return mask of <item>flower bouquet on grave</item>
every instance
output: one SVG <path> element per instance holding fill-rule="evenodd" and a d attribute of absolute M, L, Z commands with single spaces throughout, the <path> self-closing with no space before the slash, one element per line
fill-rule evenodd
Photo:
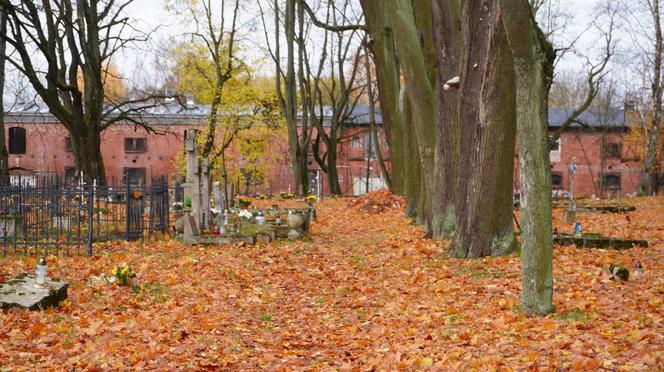
<path fill-rule="evenodd" d="M 241 208 L 246 208 L 250 206 L 252 201 L 251 198 L 245 196 L 241 196 L 238 198 L 238 202 Z"/>
<path fill-rule="evenodd" d="M 253 216 L 252 212 L 246 209 L 242 209 L 238 214 L 239 217 L 243 217 L 248 220 L 252 218 Z"/>
<path fill-rule="evenodd" d="M 133 272 L 128 264 L 124 263 L 122 266 L 118 265 L 112 272 L 117 281 L 120 286 L 130 286 L 134 287 L 138 286 L 138 279 L 135 272 Z"/>

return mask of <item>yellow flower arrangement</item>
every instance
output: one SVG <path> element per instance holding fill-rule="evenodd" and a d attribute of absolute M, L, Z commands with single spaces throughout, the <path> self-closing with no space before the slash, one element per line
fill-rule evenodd
<path fill-rule="evenodd" d="M 244 196 L 240 196 L 238 199 L 239 205 L 244 208 L 245 208 L 251 205 L 252 199 L 248 197 Z"/>
<path fill-rule="evenodd" d="M 132 286 L 131 279 L 136 277 L 136 273 L 133 272 L 128 264 L 124 263 L 122 266 L 118 265 L 118 266 L 114 268 L 112 274 L 117 278 L 119 285 L 124 286 Z"/>

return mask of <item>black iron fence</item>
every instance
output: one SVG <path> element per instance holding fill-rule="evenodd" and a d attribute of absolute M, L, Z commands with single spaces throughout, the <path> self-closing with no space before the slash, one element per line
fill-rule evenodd
<path fill-rule="evenodd" d="M 93 242 L 143 239 L 147 234 L 168 232 L 171 223 L 169 211 L 169 189 L 167 177 L 153 179 L 150 186 L 130 184 L 100 184 L 94 181 L 63 182 L 56 176 L 31 177 L 29 182 L 11 182 L 0 186 L 0 245 L 3 254 L 11 253 L 34 254 L 92 254 Z"/>

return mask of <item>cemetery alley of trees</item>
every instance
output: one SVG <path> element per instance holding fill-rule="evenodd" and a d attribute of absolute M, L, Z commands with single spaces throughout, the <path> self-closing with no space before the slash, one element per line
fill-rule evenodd
<path fill-rule="evenodd" d="M 663 35 L 659 0 L 463 0 L 0 0 L 0 87 L 3 91 L 0 143 L 0 370 L 397 370 L 664 370 L 664 197 L 664 190 Z"/>

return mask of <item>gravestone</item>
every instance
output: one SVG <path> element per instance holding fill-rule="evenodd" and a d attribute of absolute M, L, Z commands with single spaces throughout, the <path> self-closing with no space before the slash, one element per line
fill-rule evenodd
<path fill-rule="evenodd" d="M 197 238 L 200 234 L 198 226 L 195 219 L 191 214 L 184 215 L 184 234 L 183 241 L 186 246 L 192 245 L 197 243 Z"/>
<path fill-rule="evenodd" d="M 23 274 L 0 285 L 0 308 L 5 309 L 16 307 L 32 310 L 42 310 L 48 307 L 56 307 L 67 298 L 68 283 L 64 281 L 48 278 L 44 285 L 36 286 L 35 276 Z"/>
<path fill-rule="evenodd" d="M 210 224 L 210 193 L 209 166 L 209 162 L 207 158 L 204 158 L 201 163 L 200 188 L 201 212 L 201 222 L 199 226 L 201 230 L 209 228 Z"/>
<path fill-rule="evenodd" d="M 53 219 L 53 227 L 57 229 L 61 229 L 66 230 L 72 229 L 78 226 L 78 220 L 77 216 L 54 216 Z"/>
<path fill-rule="evenodd" d="M 6 238 L 23 237 L 23 220 L 22 216 L 18 215 L 2 215 L 0 218 L 0 238 Z"/>
<path fill-rule="evenodd" d="M 198 160 L 196 154 L 196 130 L 185 130 L 186 167 L 185 201 L 188 197 L 191 201 L 191 214 L 194 218 L 198 226 L 200 226 L 201 218 L 201 203 L 200 182 Z"/>
<path fill-rule="evenodd" d="M 187 217 L 186 215 L 182 215 L 184 216 L 180 216 L 176 221 L 174 225 L 174 228 L 176 232 L 181 234 L 184 233 L 184 227 L 185 221 Z"/>
<path fill-rule="evenodd" d="M 290 241 L 294 241 L 300 238 L 301 234 L 296 230 L 295 229 L 291 229 L 288 234 L 287 236 Z"/>
<path fill-rule="evenodd" d="M 574 207 L 569 207 L 564 210 L 563 215 L 563 223 L 568 224 L 574 224 L 577 220 L 576 214 L 577 212 L 575 207 L 573 206 Z"/>
<path fill-rule="evenodd" d="M 577 222 L 576 205 L 574 199 L 573 190 L 574 182 L 574 178 L 577 172 L 576 158 L 573 155 L 571 162 L 568 166 L 569 190 L 569 205 L 565 210 L 563 214 L 563 223 L 570 224 Z"/>
<path fill-rule="evenodd" d="M 220 182 L 216 181 L 212 183 L 213 190 L 213 194 L 216 207 L 219 211 L 223 212 L 225 208 L 221 186 Z"/>

